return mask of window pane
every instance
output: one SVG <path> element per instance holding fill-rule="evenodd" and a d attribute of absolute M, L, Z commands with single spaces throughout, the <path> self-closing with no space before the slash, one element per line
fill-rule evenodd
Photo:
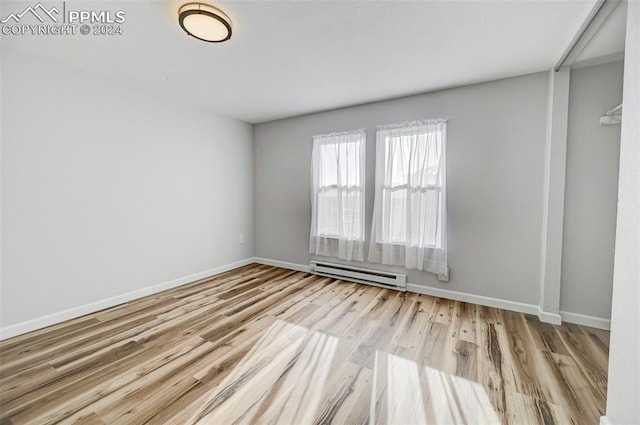
<path fill-rule="evenodd" d="M 399 129 L 384 137 L 384 177 L 382 199 L 382 218 L 379 231 L 378 242 L 423 247 L 440 247 L 442 221 L 441 164 L 442 132 L 428 129 L 424 130 L 415 128 Z"/>
<path fill-rule="evenodd" d="M 411 212 L 411 235 L 410 246 L 435 247 L 439 246 L 438 238 L 439 234 L 438 232 L 440 219 L 439 202 L 441 196 L 439 191 L 429 190 L 424 192 L 420 191 L 412 193 Z"/>
<path fill-rule="evenodd" d="M 338 199 L 338 188 L 335 189 L 322 190 L 318 193 L 317 214 L 318 214 L 317 219 L 318 235 L 329 236 L 339 236 L 339 223 L 338 218 L 340 213 Z"/>
<path fill-rule="evenodd" d="M 362 182 L 364 145 L 365 134 L 356 134 L 338 135 L 314 138 L 314 147 L 316 153 L 314 167 L 313 185 L 317 201 L 316 210 L 312 212 L 316 217 L 315 235 L 347 240 L 363 240 L 363 191 L 361 186 Z"/>
<path fill-rule="evenodd" d="M 383 202 L 386 220 L 383 220 L 382 238 L 382 242 L 387 243 L 406 244 L 406 228 L 405 224 L 406 218 L 406 190 L 385 190 L 383 193 Z"/>
<path fill-rule="evenodd" d="M 362 239 L 362 231 L 363 227 L 362 218 L 362 198 L 360 190 L 353 190 L 351 191 L 343 191 L 342 196 L 343 206 L 342 210 L 344 227 L 344 235 L 350 235 L 355 239 Z"/>
<path fill-rule="evenodd" d="M 386 139 L 387 145 L 387 153 L 385 162 L 390 168 L 390 181 L 387 182 L 387 185 L 392 187 L 407 184 L 408 172 L 409 146 L 407 138 L 399 137 L 390 137 Z"/>
<path fill-rule="evenodd" d="M 351 141 L 349 142 L 336 142 L 324 143 L 320 145 L 320 161 L 321 165 L 320 176 L 320 182 L 321 186 L 339 185 L 344 186 L 360 186 L 360 151 L 363 141 Z"/>
<path fill-rule="evenodd" d="M 412 187 L 426 187 L 440 184 L 438 180 L 440 167 L 441 137 L 441 133 L 422 133 L 418 135 L 415 145 L 415 151 L 412 160 L 411 168 L 413 171 L 412 178 L 409 180 Z"/>
<path fill-rule="evenodd" d="M 320 165 L 321 163 L 320 172 L 320 186 L 323 187 L 338 184 L 338 175 L 337 152 L 337 144 L 332 143 L 330 144 L 324 144 L 320 145 Z"/>

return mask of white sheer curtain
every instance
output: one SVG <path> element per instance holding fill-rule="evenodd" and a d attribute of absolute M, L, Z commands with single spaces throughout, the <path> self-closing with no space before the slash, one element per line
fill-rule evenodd
<path fill-rule="evenodd" d="M 426 120 L 396 125 L 378 127 L 376 139 L 376 167 L 374 212 L 368 261 L 427 271 L 439 274 L 448 274 L 446 232 L 446 120 Z"/>
<path fill-rule="evenodd" d="M 364 129 L 350 132 L 313 136 L 313 145 L 311 169 L 311 193 L 312 215 L 310 234 L 310 253 L 318 255 L 337 257 L 341 259 L 364 261 L 364 210 L 365 136 Z"/>

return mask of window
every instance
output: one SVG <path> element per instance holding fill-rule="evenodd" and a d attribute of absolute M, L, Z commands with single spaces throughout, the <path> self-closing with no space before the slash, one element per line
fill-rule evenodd
<path fill-rule="evenodd" d="M 443 119 L 380 128 L 377 133 L 376 142 L 376 194 L 369 257 L 369 261 L 397 265 L 431 271 L 441 274 L 446 274 L 446 166 L 445 155 L 446 123 Z"/>
<path fill-rule="evenodd" d="M 364 170 L 365 134 L 363 130 L 349 132 L 314 136 L 313 141 L 311 176 L 312 219 L 310 235 L 310 252 L 314 254 L 337 257 L 342 259 L 363 261 L 364 223 Z"/>

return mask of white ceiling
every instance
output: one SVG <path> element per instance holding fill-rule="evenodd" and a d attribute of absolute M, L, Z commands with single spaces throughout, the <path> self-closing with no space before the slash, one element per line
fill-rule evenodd
<path fill-rule="evenodd" d="M 225 115 L 253 123 L 477 82 L 547 70 L 557 61 L 593 6 L 595 0 L 470 1 L 209 1 L 231 16 L 234 31 L 232 39 L 222 44 L 205 43 L 187 36 L 177 24 L 177 8 L 188 1 L 81 1 L 69 0 L 66 7 L 94 10 L 125 10 L 127 18 L 121 36 L 32 37 L 28 36 L 1 36 L 4 44 L 134 85 L 161 96 L 187 101 Z M 22 7 L 27 3 L 3 1 L 3 13 Z M 48 6 L 56 1 L 42 0 Z"/>

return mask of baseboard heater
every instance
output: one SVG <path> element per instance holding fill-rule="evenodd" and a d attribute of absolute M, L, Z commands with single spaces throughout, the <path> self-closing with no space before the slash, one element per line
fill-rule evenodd
<path fill-rule="evenodd" d="M 367 284 L 375 286 L 402 291 L 406 291 L 406 275 L 402 274 L 363 268 L 340 264 L 317 261 L 310 261 L 310 268 L 311 272 L 318 275 L 330 277 Z"/>

